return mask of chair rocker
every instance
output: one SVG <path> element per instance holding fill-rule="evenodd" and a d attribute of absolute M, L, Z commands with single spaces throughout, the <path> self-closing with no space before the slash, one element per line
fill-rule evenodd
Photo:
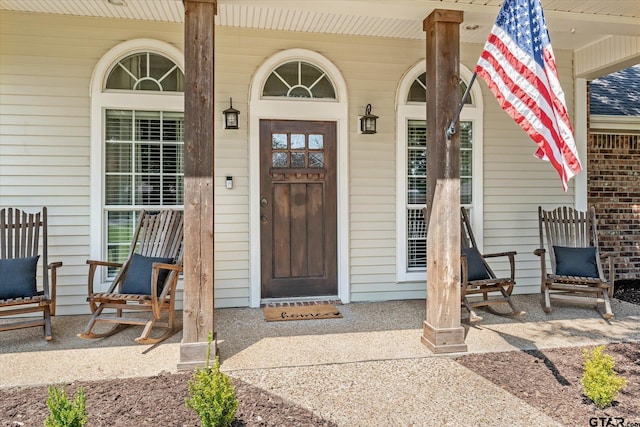
<path fill-rule="evenodd" d="M 481 321 L 482 317 L 477 315 L 475 308 L 484 307 L 489 311 L 497 315 L 518 316 L 526 313 L 519 309 L 513 301 L 511 296 L 515 283 L 515 251 L 487 254 L 480 254 L 470 223 L 468 215 L 465 208 L 461 208 L 461 303 L 470 313 L 469 321 L 473 323 Z M 510 277 L 497 277 L 487 262 L 486 258 L 507 257 L 510 264 Z M 496 304 L 505 304 L 509 305 L 511 311 L 505 313 L 495 310 L 492 306 Z M 481 299 L 474 298 L 470 300 L 469 296 L 475 296 L 481 294 Z"/>
<path fill-rule="evenodd" d="M 613 295 L 615 274 L 613 256 L 599 252 L 597 224 L 595 207 L 591 206 L 587 212 L 578 211 L 570 207 L 561 207 L 548 211 L 538 208 L 540 248 L 535 250 L 534 254 L 540 257 L 541 267 L 541 289 L 543 310 L 548 314 L 552 311 L 551 300 L 560 300 L 566 302 L 592 305 L 596 307 L 603 303 L 605 310 L 604 319 L 614 318 L 610 302 Z M 605 278 L 602 266 L 602 259 L 608 262 L 608 278 Z M 547 273 L 546 256 L 547 252 L 551 263 L 551 273 Z"/>
<path fill-rule="evenodd" d="M 0 317 L 31 313 L 41 313 L 42 318 L 24 320 L 20 318 L 13 322 L 0 323 L 0 331 L 43 326 L 46 341 L 52 340 L 51 316 L 55 316 L 56 292 L 56 272 L 63 262 L 48 263 L 47 208 L 43 207 L 40 213 L 27 213 L 19 209 L 7 208 L 0 210 Z M 42 269 L 41 287 L 38 291 L 37 269 L 40 261 Z"/>
<path fill-rule="evenodd" d="M 175 324 L 175 296 L 179 275 L 182 271 L 183 241 L 183 215 L 181 211 L 164 210 L 156 213 L 141 212 L 127 259 L 123 264 L 105 261 L 89 260 L 88 293 L 87 301 L 93 314 L 84 330 L 78 337 L 90 339 L 108 337 L 132 325 L 144 325 L 142 335 L 134 340 L 141 344 L 154 344 L 167 339 L 177 331 Z M 98 267 L 120 267 L 107 292 L 94 292 L 94 281 Z M 115 324 L 105 332 L 97 333 L 93 331 L 95 325 L 102 322 Z M 151 337 L 151 332 L 154 326 L 166 328 L 166 332 L 158 337 Z M 115 315 L 111 311 L 105 314 L 105 309 L 115 309 Z M 165 314 L 166 320 L 160 321 Z M 140 316 L 132 315 L 140 312 Z"/>

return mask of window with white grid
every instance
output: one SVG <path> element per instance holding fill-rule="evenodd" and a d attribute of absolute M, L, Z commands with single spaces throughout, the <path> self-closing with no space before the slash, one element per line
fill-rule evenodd
<path fill-rule="evenodd" d="M 397 161 L 398 180 L 397 187 L 397 272 L 398 282 L 424 281 L 427 261 L 426 225 L 423 211 L 426 205 L 428 149 L 426 122 L 426 104 L 429 100 L 426 90 L 427 85 L 425 69 L 426 65 L 423 61 L 408 71 L 400 84 L 397 112 Z M 482 219 L 482 170 L 481 166 L 482 116 L 482 94 L 477 84 L 472 87 L 461 112 L 457 133 L 460 145 L 460 204 L 469 210 L 472 224 L 481 225 Z M 461 64 L 461 77 L 458 94 L 461 100 L 467 86 L 467 82 L 472 73 Z M 482 227 L 473 227 L 477 232 L 476 238 L 482 239 Z"/>
<path fill-rule="evenodd" d="M 103 74 L 101 90 L 93 99 L 100 112 L 101 144 L 101 208 L 102 232 L 100 257 L 111 262 L 121 263 L 126 259 L 140 211 L 144 209 L 150 211 L 162 209 L 182 209 L 184 193 L 184 115 L 183 111 L 184 73 L 176 61 L 158 52 L 141 49 L 133 53 L 122 48 L 126 53 L 114 59 Z M 113 278 L 117 269 L 109 268 L 102 280 Z"/>
<path fill-rule="evenodd" d="M 426 267 L 426 228 L 423 210 L 426 205 L 427 177 L 427 155 L 426 124 L 425 120 L 407 120 L 407 152 L 406 179 L 407 185 L 406 204 L 407 266 L 407 271 L 422 270 Z M 464 206 L 470 205 L 473 199 L 472 170 L 472 122 L 461 121 L 459 126 L 460 142 L 460 190 L 461 194 L 460 203 Z"/>
<path fill-rule="evenodd" d="M 121 262 L 126 258 L 137 219 L 137 215 L 142 209 L 153 210 L 169 207 L 179 207 L 183 206 L 184 180 L 184 114 L 180 112 L 146 111 L 107 109 L 105 113 L 104 198 L 104 208 L 107 232 L 107 259 L 112 262 Z"/>

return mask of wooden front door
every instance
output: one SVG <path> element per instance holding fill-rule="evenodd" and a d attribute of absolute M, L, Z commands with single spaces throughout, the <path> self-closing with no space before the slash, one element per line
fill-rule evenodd
<path fill-rule="evenodd" d="M 260 207 L 261 235 L 261 298 L 277 298 L 323 296 L 337 295 L 337 239 L 336 152 L 336 122 L 268 120 L 260 120 L 260 164 L 261 184 Z"/>

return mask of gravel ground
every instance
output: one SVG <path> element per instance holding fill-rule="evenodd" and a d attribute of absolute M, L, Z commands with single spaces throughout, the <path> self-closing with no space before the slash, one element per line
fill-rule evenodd
<path fill-rule="evenodd" d="M 582 347 L 472 354 L 453 359 L 446 357 L 373 361 L 271 369 L 260 369 L 230 372 L 240 404 L 234 426 L 348 426 L 411 425 L 416 426 L 447 425 L 519 425 L 526 419 L 526 425 L 591 425 L 593 418 L 625 418 L 626 425 L 640 422 L 640 343 L 611 343 L 604 350 L 616 359 L 616 370 L 627 379 L 627 385 L 611 408 L 599 411 L 583 397 L 579 381 L 583 362 Z M 199 422 L 194 412 L 184 407 L 190 373 L 163 373 L 159 375 L 125 379 L 73 382 L 65 386 L 69 395 L 81 386 L 86 389 L 89 426 L 198 426 Z M 0 426 L 42 426 L 48 411 L 46 407 L 47 386 L 0 388 Z M 640 281 L 619 281 L 615 298 L 640 305 Z M 446 402 L 443 390 L 464 390 L 464 398 Z M 306 378 L 297 389 L 291 386 L 293 378 Z M 378 419 L 378 413 L 390 417 L 384 420 Z M 513 404 L 522 400 L 529 405 Z M 396 388 L 390 389 L 387 384 L 396 384 Z"/>

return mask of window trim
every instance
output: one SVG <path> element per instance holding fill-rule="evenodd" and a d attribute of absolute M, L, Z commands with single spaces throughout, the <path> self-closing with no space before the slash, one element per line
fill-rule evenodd
<path fill-rule="evenodd" d="M 423 60 L 406 72 L 398 87 L 396 98 L 396 156 L 397 160 L 396 173 L 396 274 L 398 283 L 409 282 L 426 281 L 426 270 L 408 271 L 407 246 L 407 221 L 406 217 L 407 201 L 407 179 L 406 174 L 407 152 L 407 126 L 408 120 L 426 120 L 426 107 L 425 103 L 407 102 L 407 95 L 413 81 L 426 70 L 426 61 Z M 479 84 L 474 84 L 470 91 L 473 103 L 464 107 L 460 116 L 460 121 L 471 121 L 473 128 L 473 156 L 472 160 L 473 174 L 473 201 L 470 207 L 470 218 L 479 249 L 482 250 L 483 234 L 483 166 L 482 162 L 483 154 L 483 115 L 482 94 Z M 463 80 L 468 83 L 473 73 L 461 63 L 460 68 L 460 75 Z"/>
<path fill-rule="evenodd" d="M 103 143 L 104 135 L 104 117 L 106 109 L 158 110 L 158 105 L 162 105 L 161 110 L 167 112 L 184 112 L 184 93 L 176 92 L 157 92 L 147 93 L 143 91 L 128 92 L 122 91 L 104 91 L 104 83 L 115 63 L 121 59 L 133 53 L 147 51 L 152 52 L 165 56 L 173 61 L 184 71 L 184 53 L 174 46 L 164 41 L 149 39 L 135 39 L 117 45 L 100 58 L 93 70 L 90 86 L 91 115 L 90 120 L 90 212 L 90 259 L 104 259 L 103 240 L 106 234 L 104 215 L 104 162 L 105 148 Z M 99 283 L 95 286 L 97 291 L 106 290 L 106 283 Z"/>

